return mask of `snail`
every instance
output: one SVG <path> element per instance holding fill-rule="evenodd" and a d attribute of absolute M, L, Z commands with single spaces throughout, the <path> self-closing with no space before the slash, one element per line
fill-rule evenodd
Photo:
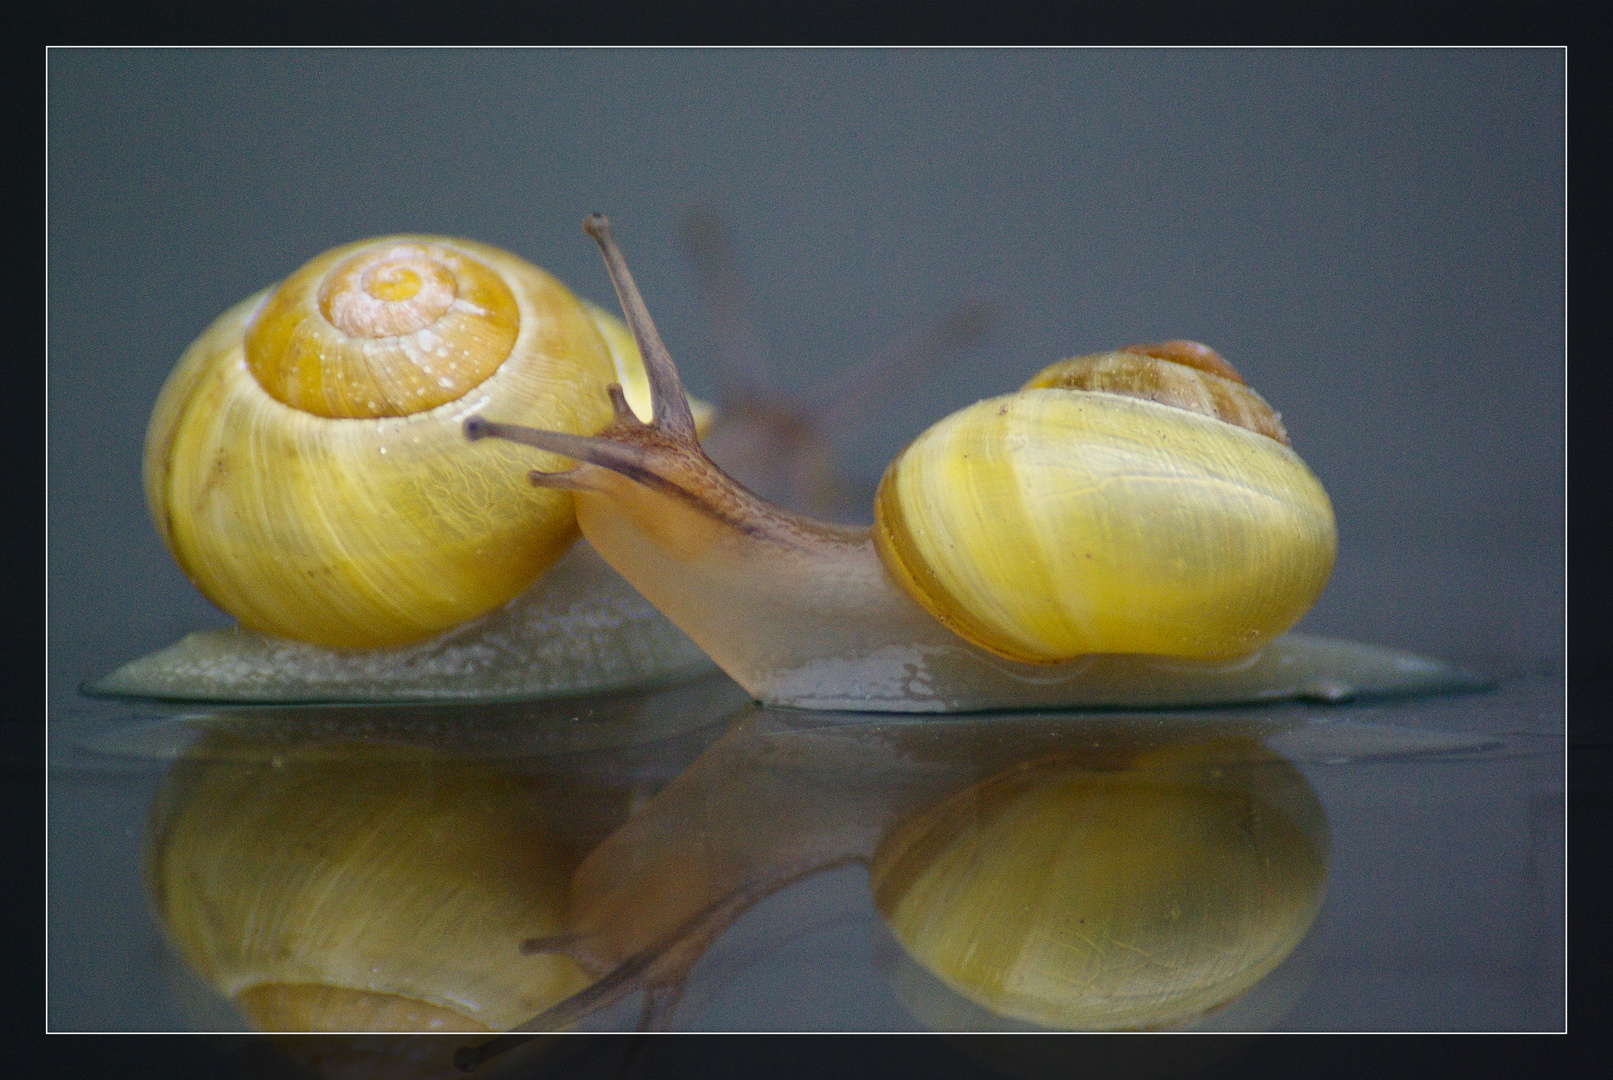
<path fill-rule="evenodd" d="M 317 257 L 282 282 L 230 308 L 186 352 L 161 391 L 148 428 L 144 472 L 148 505 L 165 546 L 196 586 L 242 627 L 197 632 L 163 651 L 132 662 L 88 688 L 91 693 L 210 700 L 466 700 L 567 693 L 668 681 L 710 669 L 699 650 L 582 544 L 571 548 L 577 534 L 570 496 L 521 484 L 506 453 L 476 451 L 457 436 L 460 416 L 488 404 L 584 431 L 608 418 L 602 386 L 615 381 L 648 418 L 649 385 L 631 335 L 620 321 L 526 261 L 483 244 L 431 236 L 392 236 L 346 245 Z M 695 402 L 702 429 L 714 411 Z M 526 586 L 559 561 L 537 589 Z"/>
<path fill-rule="evenodd" d="M 482 245 L 431 237 L 397 236 L 340 247 L 314 259 L 277 286 L 231 308 L 185 353 L 160 395 L 148 430 L 144 474 L 151 514 L 170 553 L 205 596 L 253 630 L 333 648 L 379 648 L 417 641 L 498 607 L 520 592 L 561 555 L 575 535 L 569 501 L 561 492 L 532 492 L 479 466 L 511 455 L 463 455 L 453 434 L 463 414 L 487 406 L 576 431 L 608 421 L 602 387 L 616 379 L 611 352 L 589 313 L 558 281 L 532 265 Z"/>
<path fill-rule="evenodd" d="M 1013 395 L 987 399 L 945 418 L 914 440 L 887 469 L 878 490 L 872 529 L 813 520 L 770 505 L 736 484 L 702 452 L 682 382 L 601 214 L 584 224 L 600 248 L 649 375 L 653 417 L 647 424 L 632 411 L 619 388 L 610 388 L 614 419 L 595 436 L 533 428 L 486 408 L 464 419 L 471 441 L 496 437 L 576 459 L 568 470 L 530 472 L 534 486 L 573 492 L 581 529 L 600 554 L 760 701 L 818 708 L 940 711 L 1080 703 L 1080 682 L 1102 656 L 1142 670 L 1236 667 L 1294 624 L 1319 597 L 1335 560 L 1336 531 L 1330 502 L 1320 483 L 1290 447 L 1278 414 L 1211 348 L 1179 340 L 1054 363 Z"/>

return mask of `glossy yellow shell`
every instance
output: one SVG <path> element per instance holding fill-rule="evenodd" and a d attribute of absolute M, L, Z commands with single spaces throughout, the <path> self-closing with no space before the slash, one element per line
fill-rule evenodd
<path fill-rule="evenodd" d="M 612 417 L 605 387 L 619 378 L 611 351 L 589 311 L 553 276 L 505 252 L 463 240 L 405 235 L 348 245 L 320 257 L 283 283 L 228 310 L 185 353 L 160 394 L 148 431 L 144 475 L 149 506 L 162 539 L 181 567 L 208 598 L 252 629 L 332 648 L 376 648 L 422 639 L 498 607 L 521 591 L 562 554 L 578 534 L 569 493 L 530 485 L 530 468 L 564 468 L 567 461 L 491 440 L 470 444 L 459 430 L 463 417 L 478 411 L 515 423 L 590 435 Z"/>
<path fill-rule="evenodd" d="M 1290 627 L 1316 602 L 1332 569 L 1337 540 L 1330 502 L 1319 481 L 1293 451 L 1275 439 L 1195 411 L 1132 396 L 1037 386 L 986 400 L 952 414 L 923 433 L 887 469 L 876 500 L 875 539 L 888 569 L 933 615 L 963 637 L 1006 658 L 1046 663 L 1092 653 L 1143 653 L 1208 659 L 1245 655 Z"/>
<path fill-rule="evenodd" d="M 876 855 L 871 875 L 876 904 L 909 954 L 947 986 L 995 1014 L 1052 1028 L 1092 1030 L 1147 1029 L 1186 1023 L 1248 991 L 1299 945 L 1320 907 L 1328 855 L 1327 828 L 1320 804 L 1299 772 L 1253 740 L 1242 739 L 1152 753 L 1124 769 L 1099 771 L 1056 762 L 1028 763 L 977 785 L 895 830 Z"/>
<path fill-rule="evenodd" d="M 489 765 L 410 747 L 364 744 L 302 746 L 217 734 L 202 737 L 165 781 L 155 813 L 147 865 L 153 902 L 165 934 L 190 968 L 238 1007 L 256 1028 L 273 1031 L 489 1031 L 516 1026 L 589 982 L 585 972 L 564 956 L 521 956 L 520 941 L 564 930 L 565 893 L 571 862 L 535 814 L 536 796 L 529 782 Z"/>

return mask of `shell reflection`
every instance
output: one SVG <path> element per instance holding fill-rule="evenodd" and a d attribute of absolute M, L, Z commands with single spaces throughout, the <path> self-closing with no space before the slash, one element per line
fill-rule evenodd
<path fill-rule="evenodd" d="M 701 1026 L 705 1005 L 735 974 L 735 951 L 707 953 L 758 903 L 834 868 L 868 867 L 869 890 L 853 875 L 804 909 L 752 923 L 752 954 L 780 966 L 792 934 L 827 916 L 877 927 L 875 951 L 845 976 L 892 981 L 883 1026 L 969 1030 L 999 1026 L 1101 1029 L 1184 1026 L 1221 1004 L 1213 1025 L 1238 1017 L 1268 1028 L 1284 974 L 1264 980 L 1304 938 L 1320 902 L 1329 845 L 1321 805 L 1298 770 L 1263 745 L 1303 721 L 1297 710 L 1185 715 L 1002 714 L 934 721 L 798 713 L 744 705 L 734 684 L 716 679 L 658 692 L 498 707 L 247 709 L 186 720 L 193 737 L 163 782 L 151 819 L 147 872 L 156 915 L 185 966 L 265 1031 L 513 1031 L 511 1038 L 450 1040 L 504 1064 L 526 1034 L 570 1028 Z M 126 750 L 146 747 L 152 733 L 125 732 Z M 154 734 L 179 737 L 175 721 Z"/>
<path fill-rule="evenodd" d="M 904 823 L 882 842 L 871 869 L 876 904 L 910 955 L 946 985 L 994 1014 L 1052 1028 L 1098 1030 L 1158 1028 L 1183 1024 L 1240 996 L 1281 963 L 1306 935 L 1320 905 L 1327 860 L 1327 830 L 1321 804 L 1297 770 L 1252 739 L 1228 739 L 1149 751 L 1118 770 L 1098 770 L 1062 758 L 1025 762 L 985 780 Z"/>
<path fill-rule="evenodd" d="M 323 744 L 273 751 L 228 732 L 205 735 L 168 779 L 157 808 L 148 863 L 152 896 L 167 936 L 188 964 L 239 1007 L 254 1027 L 283 1031 L 488 1031 L 512 1026 L 587 982 L 580 969 L 563 957 L 521 958 L 515 946 L 524 936 L 553 933 L 561 926 L 570 860 L 536 812 L 534 791 L 522 777 L 414 747 L 379 744 Z"/>

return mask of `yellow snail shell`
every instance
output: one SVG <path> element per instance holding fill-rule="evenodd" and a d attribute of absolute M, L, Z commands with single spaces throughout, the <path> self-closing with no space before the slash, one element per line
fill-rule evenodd
<path fill-rule="evenodd" d="M 472 410 L 495 408 L 569 431 L 594 432 L 612 417 L 605 387 L 618 379 L 612 353 L 588 310 L 551 275 L 507 253 L 465 240 L 403 235 L 345 245 L 315 259 L 278 286 L 229 309 L 186 352 L 161 393 L 148 430 L 144 473 L 150 510 L 167 548 L 204 594 L 251 629 L 332 648 L 377 648 L 422 639 L 504 604 L 556 560 L 577 535 L 569 494 L 535 489 L 523 479 L 532 457 L 496 445 L 468 446 L 458 424 Z"/>
<path fill-rule="evenodd" d="M 1197 409 L 1099 388 L 1068 388 L 1057 372 L 1074 364 L 1165 368 L 1167 361 L 1119 352 L 1054 365 L 1017 393 L 980 401 L 945 418 L 920 435 L 887 469 L 877 497 L 875 537 L 886 565 L 935 618 L 977 645 L 1011 659 L 1044 663 L 1095 653 L 1133 653 L 1211 659 L 1246 655 L 1293 625 L 1319 598 L 1333 566 L 1336 544 L 1334 520 L 1326 492 L 1300 458 L 1267 429 L 1256 431 Z M 1193 383 L 1211 380 L 1253 394 L 1220 376 L 1197 373 Z"/>

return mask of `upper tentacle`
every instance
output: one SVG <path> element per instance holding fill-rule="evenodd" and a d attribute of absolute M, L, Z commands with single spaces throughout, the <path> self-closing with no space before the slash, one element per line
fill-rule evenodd
<path fill-rule="evenodd" d="M 584 229 L 596 242 L 600 248 L 626 318 L 638 342 L 650 383 L 654 426 L 670 437 L 695 444 L 698 438 L 693 416 L 674 363 L 654 324 L 641 295 L 611 234 L 608 219 L 596 212 L 585 219 Z"/>

